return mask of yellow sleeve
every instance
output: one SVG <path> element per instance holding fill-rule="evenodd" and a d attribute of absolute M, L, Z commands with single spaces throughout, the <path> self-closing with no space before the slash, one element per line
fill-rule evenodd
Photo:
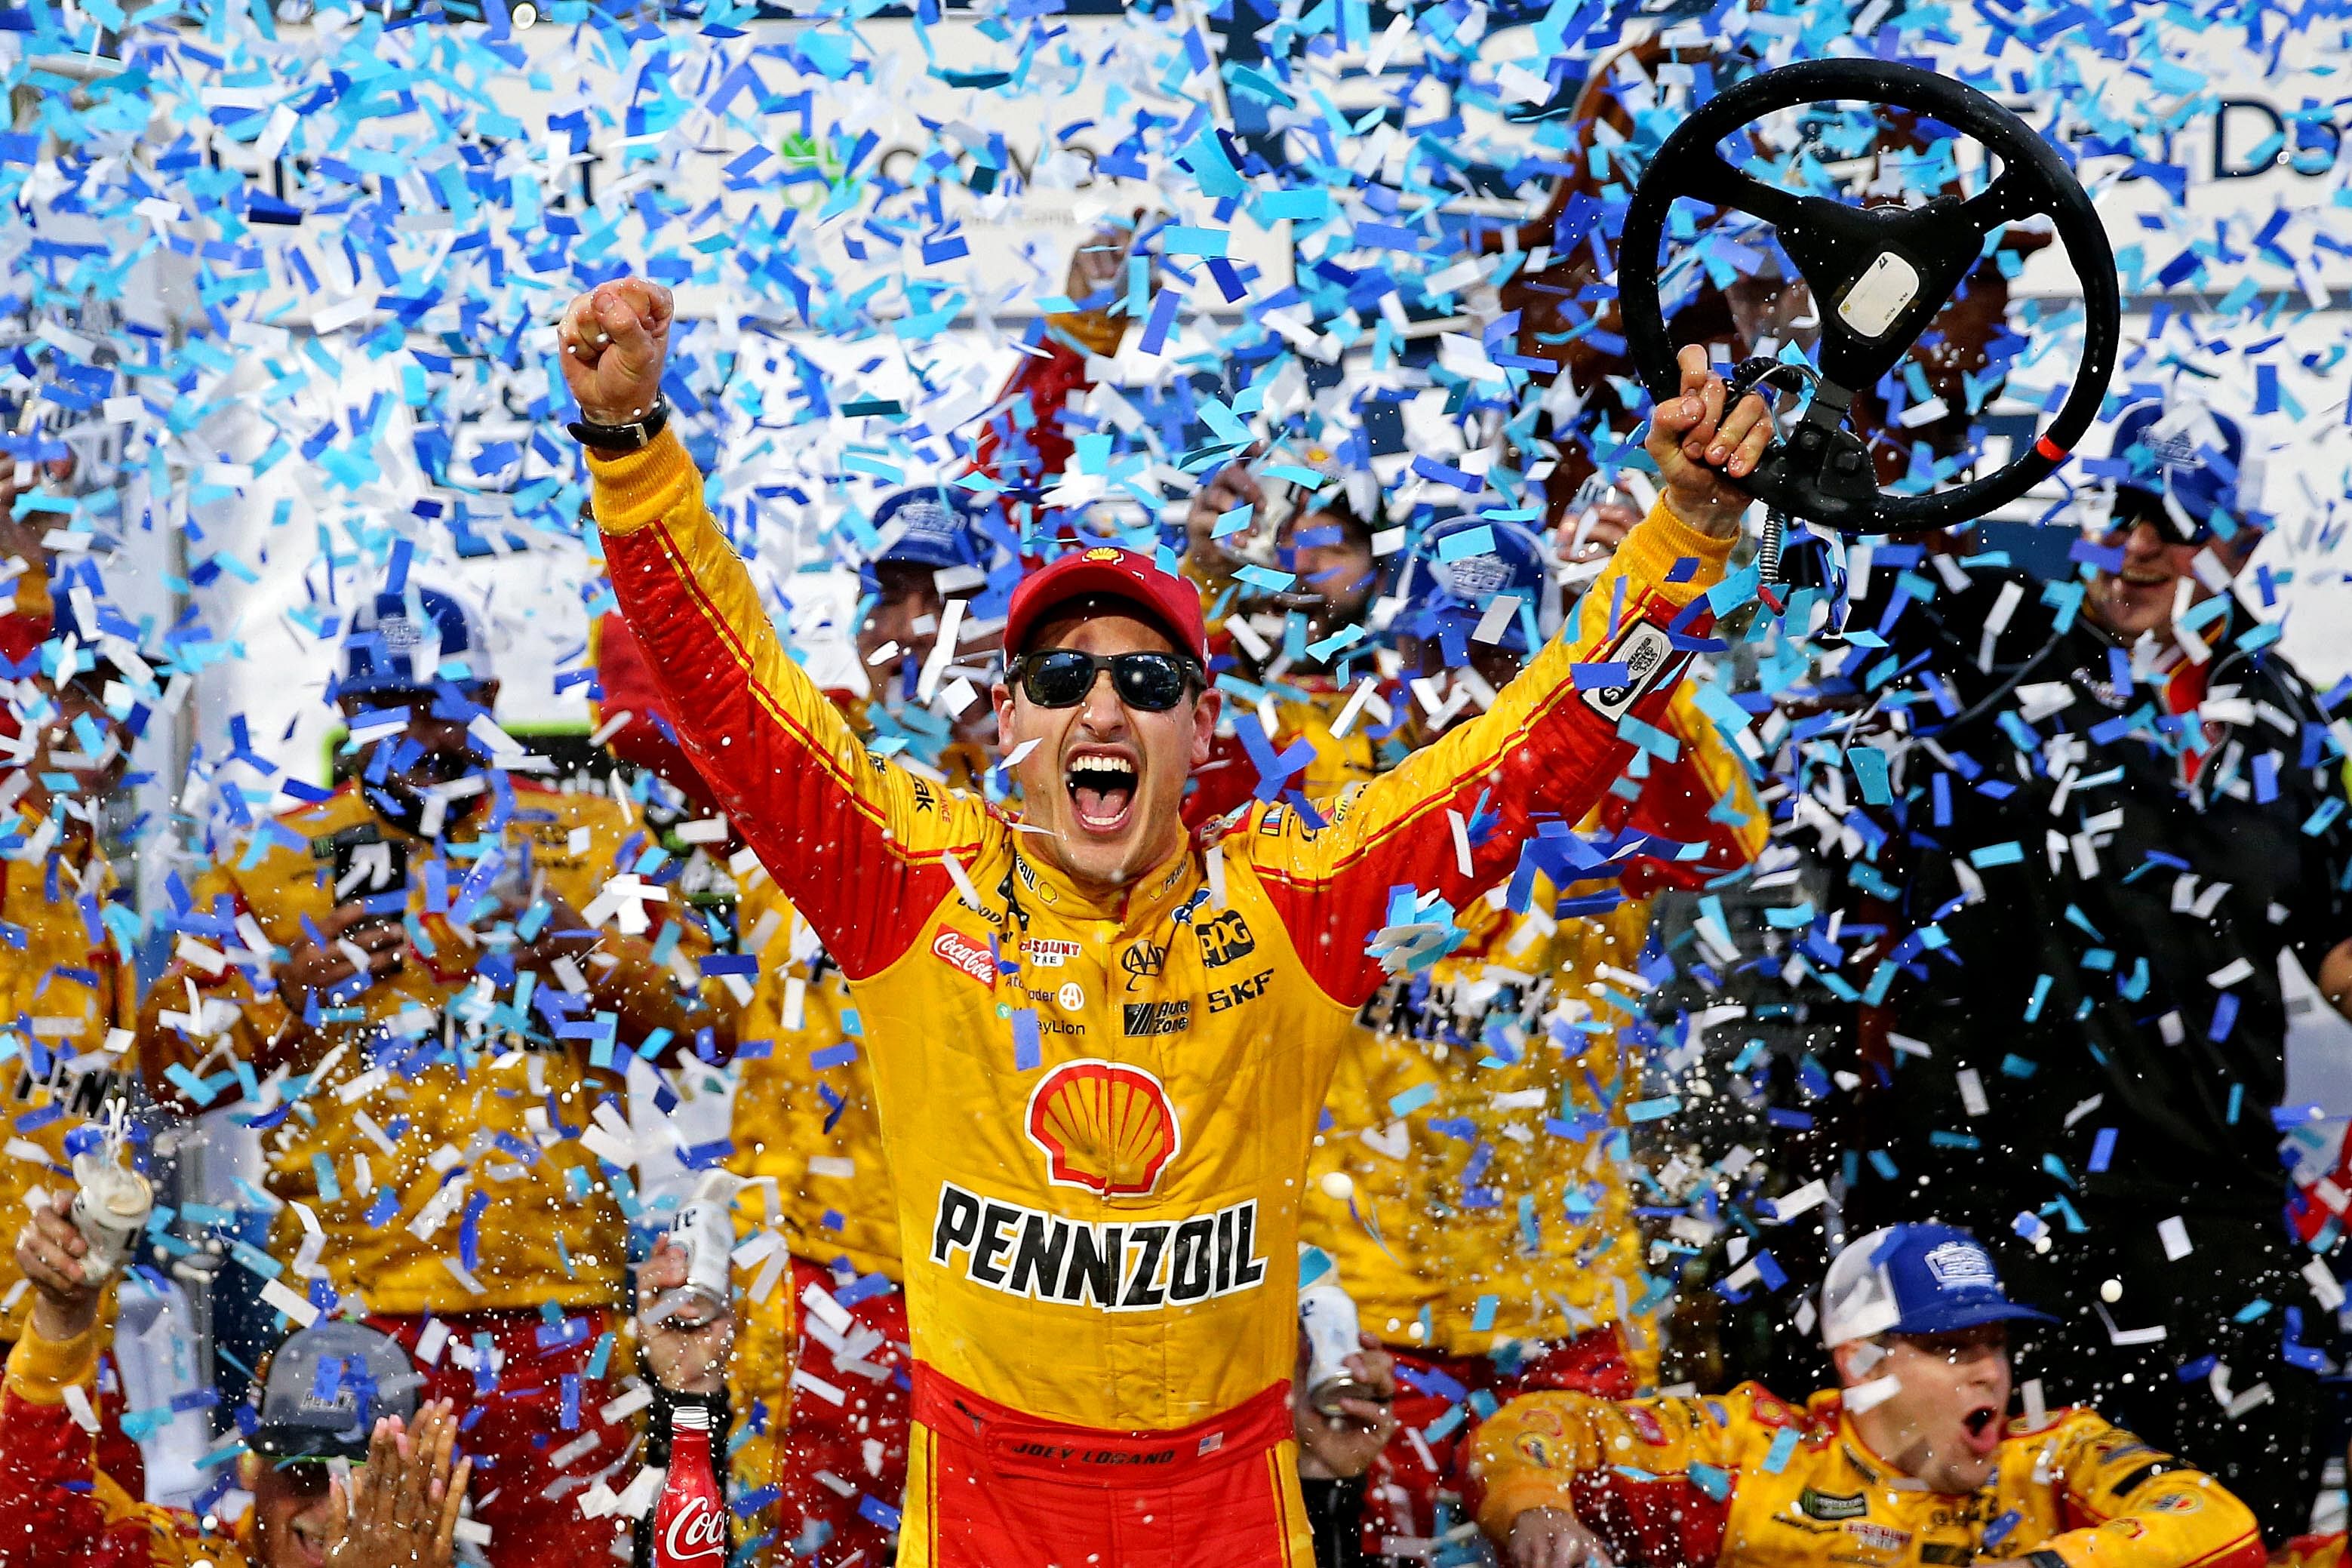
<path fill-rule="evenodd" d="M 2048 1553 L 2073 1568 L 2261 1568 L 2267 1555 L 2252 1511 L 2210 1475 L 2154 1449 L 2088 1411 L 2076 1411 L 2060 1425 L 2049 1466 L 2063 1487 L 2068 1516 L 2086 1521 L 2083 1526 L 2053 1537 L 2028 1558 Z"/>
<path fill-rule="evenodd" d="M 1455 910 L 1513 874 L 1529 840 L 1580 821 L 1621 774 L 1636 744 L 1663 748 L 1668 739 L 1658 726 L 1691 655 L 1677 640 L 1700 637 L 1712 626 L 1706 605 L 1693 603 L 1719 578 L 1734 541 L 1698 533 L 1660 504 L 1626 540 L 1563 630 L 1482 714 L 1334 804 L 1326 826 L 1315 829 L 1282 803 L 1255 805 L 1222 842 L 1252 863 L 1318 984 L 1341 1004 L 1360 1006 L 1385 977 L 1366 942 L 1389 919 L 1391 889 L 1434 890 Z M 1445 912 L 1417 911 L 1412 921 L 1445 924 Z"/>
<path fill-rule="evenodd" d="M 860 979 L 887 967 L 919 938 L 922 918 L 956 889 L 943 855 L 968 866 L 978 857 L 988 820 L 984 810 L 867 752 L 833 703 L 787 653 L 760 600 L 752 578 L 703 504 L 702 478 L 674 435 L 665 434 L 641 451 L 616 458 L 591 457 L 594 509 L 605 539 L 611 579 L 624 615 L 642 644 L 687 750 L 782 890 L 813 924 L 846 974 Z"/>
<path fill-rule="evenodd" d="M 1470 1471 L 1481 1489 L 1476 1519 L 1490 1538 L 1502 1543 L 1520 1513 L 1542 1507 L 1569 1511 L 1604 1538 L 1622 1535 L 1616 1494 L 1665 1488 L 1687 1492 L 1690 1510 L 1720 1506 L 1729 1491 L 1727 1456 L 1734 1441 L 1727 1407 L 1741 1399 L 1738 1391 L 1724 1402 L 1674 1397 L 1617 1402 L 1559 1391 L 1523 1395 L 1507 1403 L 1477 1429 Z"/>

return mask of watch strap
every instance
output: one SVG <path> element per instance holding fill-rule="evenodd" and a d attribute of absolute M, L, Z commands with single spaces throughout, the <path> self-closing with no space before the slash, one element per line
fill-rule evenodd
<path fill-rule="evenodd" d="M 612 426 L 580 419 L 568 424 L 568 432 L 581 444 L 602 454 L 617 455 L 636 451 L 650 444 L 666 428 L 670 410 L 665 399 L 658 398 L 640 420 Z"/>

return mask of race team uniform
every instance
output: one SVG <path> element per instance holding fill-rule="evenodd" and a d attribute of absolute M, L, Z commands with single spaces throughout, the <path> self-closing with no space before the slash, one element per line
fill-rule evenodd
<path fill-rule="evenodd" d="M 650 841 L 631 810 L 606 796 L 557 792 L 519 778 L 508 795 L 446 829 L 439 845 L 383 819 L 357 784 L 277 817 L 259 831 L 255 850 L 208 870 L 176 919 L 179 956 L 152 990 L 142 1017 L 142 1046 L 159 1089 L 195 1107 L 229 1102 L 280 1073 L 259 1110 L 273 1195 L 285 1203 L 272 1243 L 289 1289 L 362 1302 L 372 1325 L 400 1341 L 427 1378 L 423 1397 L 457 1400 L 495 1563 L 541 1563 L 574 1552 L 602 1560 L 616 1525 L 581 1515 L 576 1490 L 621 1464 L 632 1433 L 598 1414 L 620 1392 L 608 1336 L 621 1331 L 626 1227 L 583 1137 L 598 1100 L 621 1079 L 591 1065 L 595 1053 L 635 1044 L 593 1042 L 583 964 L 604 971 L 652 1012 L 685 1017 L 676 994 L 697 987 L 705 939 L 651 901 L 642 937 L 601 931 L 599 945 L 518 1013 L 487 949 L 478 957 L 448 923 L 503 877 L 586 910 L 616 870 L 636 865 Z M 308 1021 L 255 979 L 264 946 L 289 949 L 335 906 L 337 864 L 370 867 L 353 896 L 384 866 L 395 883 L 379 895 L 405 913 L 410 940 L 401 968 Z M 503 914 L 473 913 L 485 936 Z"/>
<path fill-rule="evenodd" d="M 1623 1568 L 1707 1568 L 1732 1563 L 1792 1568 L 1835 1563 L 1876 1568 L 1963 1568 L 1967 1563 L 2022 1561 L 2039 1568 L 2262 1568 L 2265 1554 L 2251 1511 L 2212 1479 L 2081 1408 L 2053 1410 L 2040 1425 L 2011 1420 L 1991 1481 L 1971 1496 L 1938 1493 L 1896 1470 L 1861 1440 L 1837 1391 L 1822 1392 L 1798 1410 L 1749 1382 L 1719 1397 L 1612 1402 L 1572 1394 L 1539 1394 L 1512 1401 L 1480 1428 L 1474 1467 L 1485 1488 L 1478 1521 L 1499 1543 L 1523 1511 L 1545 1507 L 1572 1511 Z"/>
<path fill-rule="evenodd" d="M 1624 1168 L 1631 1159 L 1626 1107 L 1638 1089 L 1640 1044 L 1628 1042 L 1654 888 L 1676 864 L 1643 858 L 1618 883 L 1576 882 L 1556 901 L 1545 881 L 1531 910 L 1513 916 L 1493 892 L 1456 914 L 1466 939 L 1420 974 L 1400 978 L 1372 1006 L 1373 1041 L 1341 1059 L 1311 1168 L 1301 1235 L 1333 1256 L 1366 1330 L 1381 1337 L 1399 1361 L 1398 1432 L 1369 1472 L 1363 1550 L 1379 1554 L 1389 1539 L 1427 1540 L 1441 1532 L 1440 1498 L 1464 1496 L 1466 1442 L 1479 1414 L 1521 1392 L 1555 1388 L 1622 1398 L 1655 1381 L 1659 1349 L 1647 1318 L 1662 1290 L 1645 1271 Z M 1638 830 L 1707 845 L 1706 875 L 1752 858 L 1767 829 L 1740 765 L 1682 689 L 1662 726 L 1680 746 L 1674 764 L 1653 763 L 1636 803 L 1615 794 L 1581 826 L 1588 834 Z M 1346 1197 L 1332 1197 L 1322 1178 L 1346 1174 Z"/>
<path fill-rule="evenodd" d="M 759 1561 L 781 1563 L 820 1547 L 826 1565 L 887 1562 L 905 1488 L 911 1406 L 897 1203 L 883 1160 L 870 1079 L 840 970 L 764 873 L 754 868 L 735 912 L 742 951 L 758 953 L 757 973 L 740 1022 L 730 1170 L 774 1182 L 776 1218 L 793 1256 L 783 1288 L 739 1303 L 730 1465 L 738 1500 L 758 1500 L 740 1532 Z M 1067 402 L 1091 385 L 1089 358 L 1116 353 L 1126 320 L 1099 311 L 1049 315 L 1037 353 L 1020 356 L 997 400 L 1008 411 L 985 424 L 971 453 L 972 468 L 1015 522 L 1029 520 L 1050 478 L 1066 469 L 1072 448 L 1061 422 Z M 597 660 L 605 709 L 626 707 L 634 715 L 612 744 L 708 804 L 710 791 L 676 745 L 667 710 L 638 642 L 622 625 L 603 634 Z M 989 762 L 981 745 L 952 736 L 930 759 L 940 782 L 971 788 Z M 800 1310 L 812 1288 L 829 1296 L 855 1324 L 845 1332 Z M 860 740 L 871 739 L 871 712 L 855 691 L 830 694 Z"/>
<path fill-rule="evenodd" d="M 69 817 L 55 822 L 19 805 L 0 841 L 0 1084 L 6 1090 L 0 1151 L 0 1355 L 23 1335 L 34 1297 L 15 1259 L 15 1239 L 31 1218 L 26 1196 L 37 1186 L 62 1198 L 74 1187 L 65 1152 L 67 1134 L 102 1114 L 109 1100 L 128 1097 L 134 1066 L 135 978 L 102 925 L 103 910 L 116 893 L 117 881 L 89 826 Z M 142 1453 L 120 1426 L 125 1398 L 108 1348 L 100 1380 L 100 1463 L 135 1493 L 143 1488 Z"/>
<path fill-rule="evenodd" d="M 778 643 L 746 572 L 702 505 L 700 478 L 673 436 L 636 453 L 591 460 L 615 592 L 665 683 L 696 764 L 846 975 L 859 1011 L 905 1238 L 917 1415 L 899 1561 L 909 1567 L 1060 1561 L 1292 1563 L 1307 1560 L 1286 1390 L 1297 1336 L 1292 1285 L 1300 1180 L 1331 1065 L 1384 973 L 1366 941 L 1390 920 L 1391 889 L 1421 887 L 1458 907 L 1510 875 L 1540 816 L 1580 817 L 1625 763 L 1621 717 L 1654 722 L 1685 661 L 1673 636 L 1706 630 L 1705 608 L 1683 608 L 1718 577 L 1728 548 L 1659 510 L 1633 535 L 1565 636 L 1486 714 L 1360 791 L 1318 831 L 1287 805 L 1255 806 L 1206 850 L 1189 847 L 1108 900 L 1024 853 L 1012 826 L 965 793 L 942 790 L 871 756 Z M 1570 665 L 1622 665 L 1627 684 L 1578 692 Z M 1447 812 L 1461 816 L 1468 865 L 1460 865 Z"/>
<path fill-rule="evenodd" d="M 108 1314 L 102 1311 L 99 1323 L 80 1338 L 61 1343 L 44 1340 L 27 1326 L 7 1358 L 5 1390 L 0 1390 L 0 1564 L 18 1568 L 246 1568 L 250 1553 L 250 1510 L 235 1541 L 205 1531 L 194 1515 L 140 1500 L 140 1487 L 121 1481 L 98 1462 L 98 1446 L 77 1420 L 75 1403 L 94 1404 Z"/>

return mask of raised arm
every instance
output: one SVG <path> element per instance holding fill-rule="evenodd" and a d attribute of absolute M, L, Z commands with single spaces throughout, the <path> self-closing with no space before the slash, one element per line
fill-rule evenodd
<path fill-rule="evenodd" d="M 1367 938 L 1386 923 L 1392 889 L 1435 891 L 1455 910 L 1514 873 L 1523 848 L 1549 819 L 1573 825 L 1598 803 L 1639 744 L 1653 744 L 1690 653 L 1684 645 L 1712 626 L 1706 606 L 1694 603 L 1720 578 L 1748 500 L 1722 480 L 1748 471 L 1771 430 L 1761 399 L 1751 396 L 1723 419 L 1724 385 L 1696 346 L 1684 353 L 1684 395 L 1659 409 L 1648 447 L 1666 482 L 1660 503 L 1625 542 L 1563 630 L 1499 696 L 1489 710 L 1337 805 L 1326 827 L 1310 830 L 1283 805 L 1259 805 L 1223 842 L 1252 863 L 1319 984 L 1338 1001 L 1359 1005 L 1381 982 L 1380 961 L 1366 952 Z"/>
<path fill-rule="evenodd" d="M 781 646 L 749 574 L 702 503 L 702 478 L 674 435 L 666 433 L 640 449 L 619 456 L 591 455 L 594 511 L 605 539 L 611 578 L 624 616 L 642 644 L 687 752 L 763 863 L 851 977 L 875 973 L 919 935 L 914 923 L 953 887 L 942 854 L 968 863 L 978 854 L 986 815 L 976 804 L 943 794 L 866 752 L 832 703 Z M 671 316 L 668 290 L 637 279 L 605 284 L 572 302 L 560 332 L 565 373 L 589 422 L 614 426 L 642 416 L 656 399 Z"/>

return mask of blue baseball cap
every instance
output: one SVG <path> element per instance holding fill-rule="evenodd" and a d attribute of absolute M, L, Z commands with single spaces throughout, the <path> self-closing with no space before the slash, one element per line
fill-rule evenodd
<path fill-rule="evenodd" d="M 970 493 L 950 486 L 930 485 L 902 489 L 886 499 L 871 521 L 881 544 L 860 566 L 861 592 L 878 595 L 881 586 L 877 567 L 883 563 L 897 563 L 943 569 L 963 566 L 985 569 L 992 546 L 982 531 L 980 508 Z"/>
<path fill-rule="evenodd" d="M 469 693 L 495 677 L 480 623 L 466 605 L 446 592 L 413 584 L 403 592 L 381 592 L 354 610 L 341 647 L 340 677 L 333 696 L 430 692 L 444 679 Z M 463 675 L 441 673 L 453 664 L 463 666 Z"/>
<path fill-rule="evenodd" d="M 1969 1232 L 1936 1222 L 1883 1227 L 1849 1244 L 1833 1261 L 1822 1288 L 1821 1316 L 1824 1345 L 1832 1347 L 1885 1334 L 1937 1334 L 2008 1321 L 2056 1321 L 2047 1314 L 2008 1299 L 1990 1256 Z"/>
<path fill-rule="evenodd" d="M 1437 523 L 1423 534 L 1419 550 L 1408 564 L 1398 595 L 1405 605 L 1391 625 L 1393 631 L 1431 640 L 1443 640 L 1448 631 L 1466 641 L 1498 596 L 1508 595 L 1533 612 L 1538 636 L 1548 638 L 1559 627 L 1560 593 L 1550 574 L 1549 554 L 1541 538 L 1520 524 L 1464 515 Z M 1494 645 L 1523 656 L 1530 652 L 1524 617 L 1514 612 L 1502 626 Z"/>
<path fill-rule="evenodd" d="M 2225 514 L 2236 524 L 2251 521 L 2241 499 L 2244 440 L 2238 424 L 2227 416 L 2192 403 L 2166 404 L 2152 400 L 2127 406 L 2116 420 L 2108 467 L 2120 500 L 2130 497 L 2169 518 L 2186 541 L 2199 541 L 2212 533 L 2216 514 Z"/>

